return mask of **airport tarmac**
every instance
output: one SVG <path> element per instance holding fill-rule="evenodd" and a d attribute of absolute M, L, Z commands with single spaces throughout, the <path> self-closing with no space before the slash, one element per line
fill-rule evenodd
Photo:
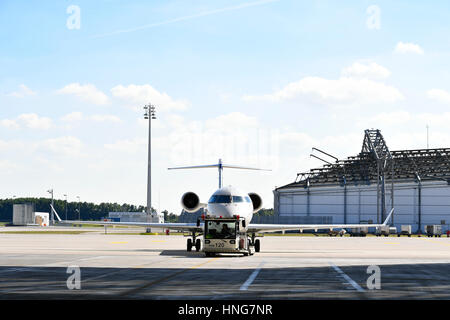
<path fill-rule="evenodd" d="M 0 229 L 0 299 L 234 299 L 450 299 L 450 238 L 367 237 L 363 238 L 296 236 L 268 236 L 261 238 L 261 252 L 249 257 L 233 256 L 206 257 L 200 252 L 185 252 L 186 238 L 180 235 L 133 235 L 109 232 L 104 234 L 102 228 L 57 228 L 45 230 L 88 230 L 92 232 L 77 234 L 29 234 L 5 233 L 9 231 L 23 231 L 31 229 L 5 227 Z M 81 288 L 69 290 L 66 281 L 74 274 L 66 272 L 70 266 L 80 268 Z M 379 268 L 379 282 L 373 281 L 376 276 L 367 270 L 370 265 L 373 270 Z M 376 289 L 377 282 L 381 288 Z"/>

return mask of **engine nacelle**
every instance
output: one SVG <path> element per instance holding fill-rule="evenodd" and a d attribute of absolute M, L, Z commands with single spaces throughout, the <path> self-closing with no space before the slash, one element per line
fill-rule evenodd
<path fill-rule="evenodd" d="M 253 206 L 253 213 L 255 213 L 261 209 L 263 204 L 262 201 L 262 199 L 258 194 L 254 193 L 250 193 L 248 194 L 252 202 Z"/>
<path fill-rule="evenodd" d="M 198 210 L 205 205 L 201 203 L 199 198 L 198 195 L 193 192 L 187 192 L 185 193 L 184 193 L 181 199 L 181 204 L 184 210 L 188 212 L 194 212 Z"/>

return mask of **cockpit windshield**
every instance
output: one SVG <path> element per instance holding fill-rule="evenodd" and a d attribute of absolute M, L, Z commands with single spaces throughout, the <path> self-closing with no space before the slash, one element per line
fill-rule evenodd
<path fill-rule="evenodd" d="M 251 199 L 247 196 L 240 196 L 220 195 L 213 195 L 209 200 L 208 202 L 211 203 L 232 203 L 230 202 L 237 203 L 246 202 L 250 203 L 251 201 Z"/>
<path fill-rule="evenodd" d="M 234 239 L 236 236 L 236 223 L 234 222 L 212 221 L 207 221 L 205 231 L 205 239 Z"/>
<path fill-rule="evenodd" d="M 209 203 L 231 203 L 231 201 L 232 197 L 228 195 L 214 195 L 209 199 Z"/>

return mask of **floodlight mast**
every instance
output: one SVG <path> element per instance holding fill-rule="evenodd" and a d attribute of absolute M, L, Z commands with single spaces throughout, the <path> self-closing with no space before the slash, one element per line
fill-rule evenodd
<path fill-rule="evenodd" d="M 50 194 L 51 194 L 51 205 L 54 206 L 54 198 L 53 200 L 54 193 L 53 188 L 49 190 L 46 191 Z M 51 214 L 51 225 L 54 225 L 54 215 L 52 210 L 50 210 Z"/>
<path fill-rule="evenodd" d="M 146 212 L 147 216 L 147 221 L 150 222 L 149 219 L 150 221 L 152 215 L 151 204 L 151 121 L 152 119 L 156 119 L 155 106 L 151 104 L 149 104 L 144 106 L 144 119 L 148 119 L 149 120 L 148 143 L 148 164 L 147 187 L 147 208 Z"/>

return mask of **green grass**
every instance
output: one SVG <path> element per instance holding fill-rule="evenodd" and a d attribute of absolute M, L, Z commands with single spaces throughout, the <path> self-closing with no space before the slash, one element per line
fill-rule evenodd
<path fill-rule="evenodd" d="M 0 232 L 0 234 L 80 234 L 90 232 L 88 231 L 8 231 L 4 232 Z"/>

